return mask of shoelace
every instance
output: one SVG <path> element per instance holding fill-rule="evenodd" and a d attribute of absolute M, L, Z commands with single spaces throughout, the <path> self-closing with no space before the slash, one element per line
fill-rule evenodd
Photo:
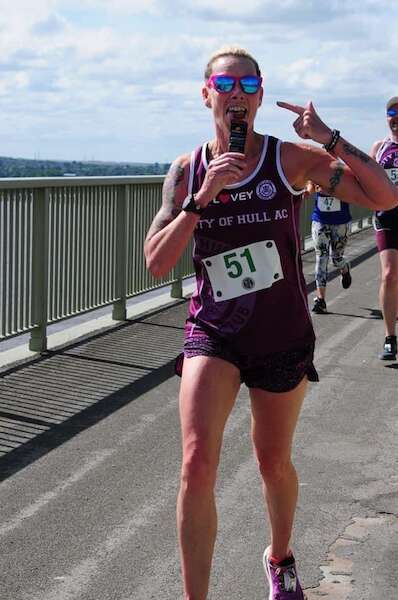
<path fill-rule="evenodd" d="M 296 586 L 297 586 L 295 569 L 292 565 L 288 567 L 278 567 L 274 570 L 280 582 L 282 590 L 286 592 L 296 592 Z M 275 600 L 280 600 L 278 597 L 279 593 Z"/>

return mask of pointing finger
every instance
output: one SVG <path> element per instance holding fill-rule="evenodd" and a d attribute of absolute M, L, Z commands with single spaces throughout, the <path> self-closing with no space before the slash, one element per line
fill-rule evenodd
<path fill-rule="evenodd" d="M 284 108 L 293 112 L 299 115 L 302 115 L 305 109 L 302 107 L 298 105 L 287 103 L 288 102 L 277 101 L 277 105 L 282 108 Z"/>
<path fill-rule="evenodd" d="M 312 112 L 316 111 L 315 110 L 312 102 L 311 100 L 309 101 L 308 102 L 306 106 L 306 110 L 308 110 Z"/>

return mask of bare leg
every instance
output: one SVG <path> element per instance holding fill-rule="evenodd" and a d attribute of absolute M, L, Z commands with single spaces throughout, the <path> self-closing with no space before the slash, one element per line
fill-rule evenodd
<path fill-rule="evenodd" d="M 379 295 L 380 306 L 382 310 L 384 319 L 386 336 L 395 335 L 396 327 L 396 321 L 398 313 L 398 250 L 392 249 L 387 249 L 380 252 L 381 272 L 381 281 Z"/>
<path fill-rule="evenodd" d="M 293 390 L 285 393 L 273 393 L 254 388 L 250 391 L 252 402 L 252 436 L 255 452 L 264 484 L 263 488 L 271 525 L 271 556 L 282 559 L 288 554 L 298 493 L 298 482 L 296 472 L 291 460 L 291 449 L 294 432 L 306 390 L 307 377 Z"/>
<path fill-rule="evenodd" d="M 217 527 L 217 518 L 214 495 L 214 488 L 224 428 L 240 386 L 240 377 L 238 369 L 231 364 L 218 358 L 199 356 L 184 360 L 183 371 L 180 394 L 180 413 L 182 436 L 183 457 L 180 489 L 177 504 L 177 521 L 184 586 L 184 600 L 206 600 L 208 591 L 211 566 Z"/>

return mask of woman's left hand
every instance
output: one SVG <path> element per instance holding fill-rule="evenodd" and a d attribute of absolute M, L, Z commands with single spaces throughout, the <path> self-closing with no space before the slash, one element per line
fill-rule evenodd
<path fill-rule="evenodd" d="M 311 101 L 308 102 L 306 107 L 292 104 L 286 102 L 278 101 L 277 105 L 299 115 L 293 123 L 296 132 L 302 139 L 311 139 L 322 144 L 327 144 L 330 140 L 332 131 L 319 117 Z"/>

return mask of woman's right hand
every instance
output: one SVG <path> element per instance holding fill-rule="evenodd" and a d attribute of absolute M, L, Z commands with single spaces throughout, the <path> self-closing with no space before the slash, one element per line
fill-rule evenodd
<path fill-rule="evenodd" d="M 244 154 L 233 152 L 226 152 L 215 158 L 209 162 L 207 171 L 201 187 L 195 196 L 197 203 L 205 207 L 212 201 L 225 186 L 234 184 L 240 181 L 246 166 L 246 159 Z"/>

